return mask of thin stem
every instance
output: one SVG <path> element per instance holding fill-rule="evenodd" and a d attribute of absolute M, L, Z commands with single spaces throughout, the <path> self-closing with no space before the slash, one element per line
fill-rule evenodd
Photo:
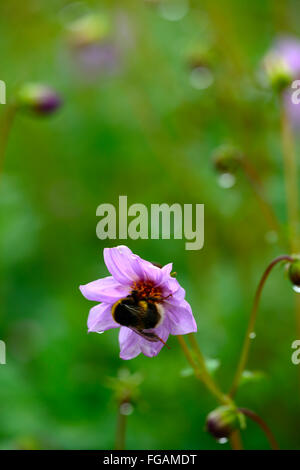
<path fill-rule="evenodd" d="M 281 234 L 281 229 L 280 224 L 275 214 L 271 205 L 267 199 L 265 193 L 264 188 L 258 174 L 255 169 L 246 157 L 240 158 L 240 163 L 243 170 L 256 196 L 259 204 L 261 208 L 263 214 L 267 222 L 271 229 Z"/>
<path fill-rule="evenodd" d="M 178 335 L 177 338 L 185 356 L 189 363 L 192 367 L 194 371 L 195 375 L 206 387 L 217 399 L 220 403 L 224 404 L 228 404 L 229 400 L 219 389 L 216 385 L 211 377 L 207 371 L 205 372 L 203 368 L 199 368 L 195 362 L 184 339 L 182 335 Z"/>
<path fill-rule="evenodd" d="M 281 126 L 282 146 L 284 165 L 286 195 L 289 230 L 289 241 L 292 252 L 299 250 L 299 239 L 298 210 L 298 195 L 297 172 L 297 168 L 295 151 L 293 134 L 289 120 L 285 110 L 285 107 L 283 101 L 283 97 L 281 97 Z"/>
<path fill-rule="evenodd" d="M 272 432 L 268 426 L 265 422 L 261 417 L 251 410 L 244 408 L 239 408 L 238 410 L 246 416 L 248 417 L 258 424 L 265 434 L 269 442 L 272 449 L 275 450 L 279 450 L 279 446 Z"/>
<path fill-rule="evenodd" d="M 194 352 L 196 356 L 199 363 L 201 369 L 203 373 L 208 374 L 209 374 L 206 367 L 205 359 L 202 353 L 193 333 L 190 333 L 188 336 L 190 342 Z"/>
<path fill-rule="evenodd" d="M 115 450 L 124 450 L 125 448 L 125 438 L 126 432 L 127 416 L 122 413 L 121 410 L 121 405 L 123 404 L 119 404 L 118 411 L 117 424 L 116 433 Z"/>
<path fill-rule="evenodd" d="M 187 359 L 190 364 L 193 368 L 196 376 L 208 389 L 218 400 L 222 404 L 232 404 L 232 400 L 220 390 L 216 384 L 207 370 L 204 357 L 196 340 L 194 334 L 189 334 L 188 336 L 194 352 L 196 356 L 199 363 L 200 369 L 198 368 L 196 363 L 195 363 L 187 345 L 186 344 L 184 338 L 181 336 L 177 336 L 178 340 Z M 239 429 L 231 435 L 230 440 L 231 445 L 233 450 L 242 449 L 242 446 L 240 433 Z"/>
<path fill-rule="evenodd" d="M 289 229 L 289 243 L 291 252 L 299 252 L 300 247 L 299 240 L 298 200 L 297 167 L 293 132 L 290 123 L 288 116 L 285 109 L 284 97 L 281 95 L 280 107 L 281 105 L 281 128 L 282 146 L 284 165 L 286 196 L 288 217 Z M 295 303 L 297 326 L 298 331 L 300 334 L 300 299 L 299 295 L 295 295 Z"/>
<path fill-rule="evenodd" d="M 7 145 L 9 135 L 13 124 L 16 112 L 16 107 L 13 103 L 9 105 L 8 104 L 2 119 L 0 130 L 0 175 L 1 173 L 3 168 L 5 153 Z"/>
<path fill-rule="evenodd" d="M 232 22 L 233 16 L 229 10 L 229 5 L 226 9 L 226 12 L 220 8 L 218 4 L 210 0 L 206 0 L 204 3 L 205 8 L 214 27 L 214 31 L 218 39 L 217 44 L 222 55 L 233 69 L 234 73 L 240 77 L 245 70 L 245 65 L 243 61 L 243 57 L 239 45 L 239 41 L 236 40 L 236 36 Z"/>
<path fill-rule="evenodd" d="M 231 435 L 229 439 L 230 441 L 231 446 L 233 450 L 241 450 L 243 449 L 240 432 L 239 430 L 235 430 Z"/>
<path fill-rule="evenodd" d="M 194 334 L 192 333 L 187 335 L 189 336 L 188 337 L 194 353 L 199 365 L 202 376 L 206 378 L 205 379 L 206 381 L 211 383 L 218 392 L 219 395 L 223 395 L 219 388 L 215 382 L 212 378 L 207 368 L 206 364 L 205 359 L 201 351 L 197 341 Z"/>
<path fill-rule="evenodd" d="M 262 291 L 265 283 L 271 271 L 276 264 L 282 261 L 288 261 L 292 262 L 293 258 L 288 255 L 281 255 L 276 258 L 269 264 L 264 273 L 258 285 L 255 296 L 253 306 L 251 312 L 248 326 L 240 358 L 229 396 L 233 397 L 237 390 L 240 380 L 242 374 L 246 365 L 251 341 L 251 333 L 253 332 L 256 320 L 259 303 Z"/>

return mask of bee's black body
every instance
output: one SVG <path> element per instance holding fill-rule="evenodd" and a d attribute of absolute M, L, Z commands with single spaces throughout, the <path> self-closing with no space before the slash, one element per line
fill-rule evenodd
<path fill-rule="evenodd" d="M 157 326 L 161 319 L 161 315 L 158 308 L 156 303 L 151 301 L 145 300 L 140 300 L 134 295 L 130 295 L 125 298 L 117 302 L 113 307 L 112 314 L 115 321 L 121 325 L 135 328 L 141 331 L 154 328 Z"/>
<path fill-rule="evenodd" d="M 112 306 L 112 316 L 117 323 L 130 329 L 148 341 L 153 342 L 160 341 L 168 347 L 164 341 L 154 332 L 148 331 L 158 327 L 163 320 L 164 310 L 160 302 L 164 299 L 157 296 L 151 297 L 140 296 L 137 291 L 133 290 L 127 297 L 119 300 Z"/>

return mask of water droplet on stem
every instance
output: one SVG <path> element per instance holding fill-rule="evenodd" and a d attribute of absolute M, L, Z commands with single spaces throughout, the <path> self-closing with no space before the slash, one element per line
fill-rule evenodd
<path fill-rule="evenodd" d="M 219 186 L 225 189 L 228 189 L 234 186 L 236 180 L 235 176 L 230 173 L 224 173 L 219 176 L 218 181 Z"/>
<path fill-rule="evenodd" d="M 134 409 L 133 405 L 131 403 L 125 402 L 127 403 L 122 403 L 120 406 L 120 413 L 123 415 L 127 416 L 131 415 Z"/>
<path fill-rule="evenodd" d="M 224 444 L 228 442 L 228 439 L 225 437 L 223 437 L 217 440 L 219 441 L 216 441 L 220 444 Z"/>

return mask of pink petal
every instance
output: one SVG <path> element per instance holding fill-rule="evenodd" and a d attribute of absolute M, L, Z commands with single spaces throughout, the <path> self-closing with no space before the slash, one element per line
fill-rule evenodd
<path fill-rule="evenodd" d="M 134 358 L 141 353 L 141 349 L 139 343 L 139 335 L 138 335 L 127 327 L 121 327 L 119 332 L 120 354 L 120 358 L 126 360 Z"/>
<path fill-rule="evenodd" d="M 162 271 L 164 275 L 164 277 L 169 277 L 172 271 L 173 267 L 173 263 L 170 263 L 166 265 L 161 268 Z"/>
<path fill-rule="evenodd" d="M 126 360 L 134 358 L 142 352 L 145 355 L 149 357 L 153 357 L 157 355 L 160 351 L 164 345 L 162 342 L 151 342 L 145 339 L 130 329 L 125 327 L 121 327 L 119 336 L 120 348 L 120 357 Z M 166 342 L 168 338 L 169 334 L 168 328 L 164 325 L 163 325 L 151 331 L 155 332 L 161 339 Z"/>
<path fill-rule="evenodd" d="M 114 328 L 118 328 L 120 325 L 114 321 L 111 312 L 111 305 L 103 303 L 92 308 L 89 313 L 88 322 L 88 332 L 100 332 L 108 330 Z"/>
<path fill-rule="evenodd" d="M 283 37 L 279 38 L 275 44 L 273 51 L 278 53 L 288 66 L 296 79 L 300 71 L 300 42 L 297 38 L 286 36 L 288 37 Z"/>
<path fill-rule="evenodd" d="M 140 272 L 142 273 L 142 277 L 139 278 L 146 281 L 151 281 L 157 286 L 159 286 L 162 282 L 166 276 L 163 270 L 162 269 L 143 259 L 138 257 L 138 261 L 140 268 Z"/>
<path fill-rule="evenodd" d="M 182 335 L 198 331 L 197 330 L 197 326 L 189 303 L 184 300 L 177 304 L 175 302 L 173 303 L 166 301 L 164 304 L 165 309 L 165 313 L 168 319 L 170 331 L 170 334 L 175 335 Z"/>
<path fill-rule="evenodd" d="M 104 302 L 113 304 L 114 303 L 121 298 L 125 297 L 129 294 L 130 290 L 129 288 L 122 285 L 111 276 L 88 283 L 88 284 L 80 286 L 81 293 L 89 300 L 100 302 Z"/>
<path fill-rule="evenodd" d="M 142 352 L 145 356 L 152 357 L 157 356 L 158 354 L 164 346 L 164 345 L 161 341 L 155 342 L 151 342 L 141 337 L 140 338 L 140 347 Z M 166 324 L 164 324 L 153 330 L 164 342 L 166 342 L 169 336 L 169 331 Z"/>
<path fill-rule="evenodd" d="M 163 296 L 167 296 L 171 294 L 169 298 L 170 301 L 174 300 L 176 302 L 183 300 L 185 296 L 185 291 L 180 285 L 178 281 L 174 278 L 169 276 L 161 285 L 160 287 L 162 288 L 163 292 Z"/>
<path fill-rule="evenodd" d="M 117 247 L 104 249 L 104 260 L 107 267 L 114 279 L 123 285 L 130 286 L 134 283 L 132 282 L 139 280 L 139 277 L 137 273 L 137 257 L 131 251 L 128 247 L 122 245 Z"/>

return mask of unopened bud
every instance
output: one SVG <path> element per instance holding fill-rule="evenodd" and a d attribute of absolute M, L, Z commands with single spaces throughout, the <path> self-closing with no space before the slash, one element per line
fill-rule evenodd
<path fill-rule="evenodd" d="M 203 68 L 207 68 L 210 69 L 214 61 L 214 58 L 212 53 L 211 50 L 207 49 L 207 47 L 203 47 L 203 44 L 197 44 L 199 43 L 195 44 L 187 50 L 186 55 L 186 61 L 188 66 L 192 69 L 199 68 L 199 67 Z"/>
<path fill-rule="evenodd" d="M 275 91 L 280 93 L 290 85 L 292 81 L 292 73 L 289 67 L 283 58 L 279 55 L 275 53 L 271 53 L 264 59 L 264 66 L 266 73 L 271 85 Z"/>
<path fill-rule="evenodd" d="M 88 14 L 73 22 L 68 25 L 69 39 L 72 45 L 80 47 L 89 45 L 100 41 L 107 36 L 109 31 L 110 27 L 108 19 L 105 15 L 95 14 Z"/>
<path fill-rule="evenodd" d="M 51 88 L 46 85 L 35 83 L 27 83 L 22 86 L 17 94 L 17 106 L 22 109 L 33 111 L 39 114 L 50 114 L 57 110 L 61 105 L 62 101 L 59 95 Z"/>
<path fill-rule="evenodd" d="M 236 408 L 229 406 L 222 406 L 212 411 L 207 417 L 206 424 L 206 429 L 211 435 L 217 439 L 224 438 L 228 438 L 234 430 L 241 428 L 240 413 Z"/>
<path fill-rule="evenodd" d="M 216 150 L 213 155 L 213 160 L 214 166 L 217 171 L 222 174 L 234 174 L 238 168 L 240 160 L 241 160 L 242 156 L 239 150 L 232 146 L 227 145 L 223 145 Z"/>
<path fill-rule="evenodd" d="M 294 286 L 299 287 L 300 287 L 300 260 L 296 260 L 290 263 L 288 270 L 288 275 L 290 280 Z"/>

